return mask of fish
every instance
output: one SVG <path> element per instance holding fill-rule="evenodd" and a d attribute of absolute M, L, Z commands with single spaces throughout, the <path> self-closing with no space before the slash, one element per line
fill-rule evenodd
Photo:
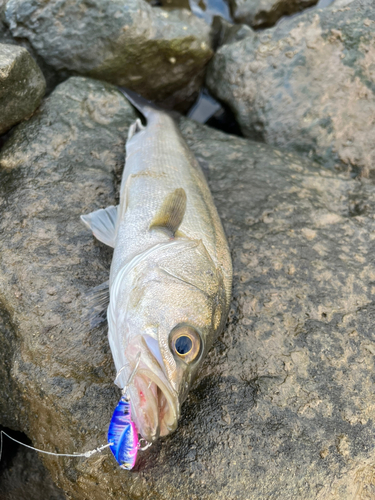
<path fill-rule="evenodd" d="M 128 402 L 125 421 L 135 446 L 139 447 L 134 428 L 148 444 L 176 430 L 181 411 L 181 407 L 205 357 L 226 323 L 231 298 L 232 278 L 232 264 L 227 240 L 209 188 L 199 164 L 184 139 L 173 117 L 132 91 L 119 89 L 147 121 L 144 125 L 139 117 L 130 127 L 126 144 L 126 160 L 121 182 L 119 205 L 100 209 L 80 218 L 97 239 L 114 249 L 108 285 L 99 285 L 101 292 L 108 286 L 109 302 L 107 310 L 108 338 L 117 374 L 115 383 L 124 393 L 114 414 L 116 420 L 124 402 Z M 109 431 L 112 445 L 116 448 L 117 427 L 113 424 L 116 428 Z M 133 457 L 129 468 L 134 465 Z"/>

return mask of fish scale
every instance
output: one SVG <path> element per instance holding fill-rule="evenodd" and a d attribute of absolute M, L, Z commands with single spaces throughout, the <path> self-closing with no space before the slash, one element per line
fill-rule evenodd
<path fill-rule="evenodd" d="M 118 244 L 115 248 L 113 273 L 120 267 L 128 255 L 139 253 L 146 247 L 165 240 L 165 235 L 148 233 L 147 229 L 166 195 L 175 189 L 183 187 L 186 192 L 188 200 L 185 216 L 179 230 L 188 237 L 194 239 L 202 239 L 211 256 L 220 267 L 224 258 L 217 251 L 227 247 L 225 236 L 205 179 L 196 160 L 183 142 L 174 121 L 167 113 L 155 113 L 149 120 L 141 138 L 134 145 L 131 138 L 126 145 L 127 152 L 124 184 L 121 189 L 120 198 L 122 200 L 119 211 L 123 214 L 127 205 L 127 212 L 118 229 Z M 229 275 L 226 287 L 230 296 L 231 278 Z M 116 248 L 122 248 L 118 252 Z"/>

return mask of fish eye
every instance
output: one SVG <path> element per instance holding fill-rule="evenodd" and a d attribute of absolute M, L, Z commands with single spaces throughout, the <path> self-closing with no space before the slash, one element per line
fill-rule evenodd
<path fill-rule="evenodd" d="M 177 354 L 182 355 L 188 355 L 192 348 L 192 341 L 190 337 L 185 335 L 182 335 L 176 339 L 175 344 L 175 349 Z"/>
<path fill-rule="evenodd" d="M 179 358 L 183 360 L 184 362 L 189 363 L 195 359 L 198 355 L 200 351 L 201 347 L 201 339 L 199 334 L 193 327 L 186 325 L 179 325 L 172 330 L 170 336 L 170 344 L 172 352 Z"/>

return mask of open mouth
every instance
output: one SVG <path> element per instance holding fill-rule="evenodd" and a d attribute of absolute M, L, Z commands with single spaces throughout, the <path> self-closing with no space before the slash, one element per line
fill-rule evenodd
<path fill-rule="evenodd" d="M 137 372 L 132 385 L 129 389 L 130 398 L 132 403 L 132 414 L 139 432 L 143 438 L 150 442 L 155 441 L 160 436 L 165 436 L 176 429 L 178 417 L 178 399 L 161 379 L 151 371 L 147 369 L 140 368 Z"/>

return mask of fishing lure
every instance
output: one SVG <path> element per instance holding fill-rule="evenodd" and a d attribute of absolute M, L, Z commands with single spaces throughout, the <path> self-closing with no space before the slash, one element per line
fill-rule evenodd
<path fill-rule="evenodd" d="M 111 420 L 108 432 L 108 441 L 110 449 L 121 468 L 129 470 L 133 468 L 136 461 L 138 449 L 141 447 L 139 442 L 137 429 L 135 424 L 131 419 L 131 408 L 130 401 L 123 395 L 115 409 Z"/>
<path fill-rule="evenodd" d="M 114 411 L 109 427 L 107 437 L 108 443 L 88 452 L 70 454 L 45 451 L 26 444 L 14 438 L 2 430 L 0 432 L 0 462 L 2 457 L 3 441 L 3 434 L 11 440 L 25 447 L 41 453 L 56 456 L 62 456 L 74 458 L 83 457 L 88 458 L 95 454 L 100 452 L 109 447 L 121 468 L 130 470 L 135 466 L 138 450 L 145 450 L 152 444 L 143 439 L 138 439 L 138 431 L 136 425 L 131 419 L 131 404 L 127 395 L 127 391 L 138 369 L 141 353 L 137 353 L 135 366 L 124 388 L 119 402 Z M 116 377 L 115 383 L 120 374 L 126 367 L 125 365 L 118 373 Z M 142 446 L 142 442 L 146 443 Z"/>
<path fill-rule="evenodd" d="M 56 456 L 62 456 L 74 458 L 82 457 L 89 458 L 95 453 L 102 452 L 105 448 L 109 447 L 120 467 L 127 470 L 131 470 L 134 466 L 136 461 L 138 450 L 144 450 L 151 446 L 151 442 L 142 447 L 141 442 L 138 438 L 138 431 L 135 424 L 131 419 L 131 408 L 130 403 L 126 396 L 122 396 L 113 414 L 108 431 L 108 444 L 104 445 L 92 450 L 82 453 L 67 454 L 63 453 L 57 453 L 39 449 L 17 440 L 2 430 L 0 432 L 0 460 L 1 462 L 3 443 L 3 435 L 15 442 L 25 447 L 41 453 Z"/>

